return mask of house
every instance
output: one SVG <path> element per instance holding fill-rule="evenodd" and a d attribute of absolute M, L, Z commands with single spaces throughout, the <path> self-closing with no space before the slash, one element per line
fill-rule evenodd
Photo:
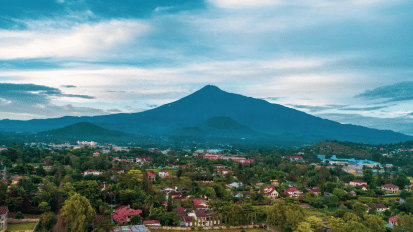
<path fill-rule="evenodd" d="M 223 169 L 226 167 L 224 165 L 220 164 L 215 164 L 213 165 L 214 169 Z"/>
<path fill-rule="evenodd" d="M 147 170 L 147 175 L 149 180 L 154 181 L 156 179 L 156 175 L 148 171 Z"/>
<path fill-rule="evenodd" d="M 234 191 L 230 193 L 232 194 L 232 196 L 237 198 L 241 198 L 245 196 L 246 198 L 250 198 L 251 197 L 250 192 Z"/>
<path fill-rule="evenodd" d="M 262 189 L 262 193 L 266 196 L 270 198 L 277 198 L 279 195 L 277 191 L 276 191 L 274 186 L 264 186 Z"/>
<path fill-rule="evenodd" d="M 7 220 L 8 213 L 9 211 L 7 206 L 0 206 L 0 231 L 6 231 L 7 227 L 7 222 L 8 218 Z"/>
<path fill-rule="evenodd" d="M 146 226 L 161 226 L 160 221 L 156 220 L 146 220 L 148 221 L 143 221 L 143 224 Z"/>
<path fill-rule="evenodd" d="M 216 214 L 209 214 L 202 210 L 194 210 L 187 215 L 195 218 L 195 222 L 196 226 L 210 226 L 216 225 L 220 224 L 220 216 Z M 210 222 L 212 222 L 211 225 L 210 224 Z"/>
<path fill-rule="evenodd" d="M 279 186 L 279 184 L 278 180 L 271 180 L 271 185 L 278 186 Z"/>
<path fill-rule="evenodd" d="M 224 175 L 225 175 L 232 172 L 231 170 L 224 168 L 220 170 L 221 174 Z"/>
<path fill-rule="evenodd" d="M 283 194 L 286 194 L 290 196 L 291 197 L 297 197 L 303 194 L 304 193 L 296 188 L 292 187 L 289 188 L 285 190 L 284 190 Z"/>
<path fill-rule="evenodd" d="M 109 184 L 108 184 L 104 182 L 104 183 L 100 185 L 101 191 L 102 191 L 106 190 L 109 186 Z"/>
<path fill-rule="evenodd" d="M 360 186 L 367 185 L 367 182 L 366 182 L 359 180 L 353 180 L 355 181 L 351 181 L 350 180 L 349 185 L 356 187 L 354 186 Z"/>
<path fill-rule="evenodd" d="M 316 187 L 313 188 L 308 190 L 310 192 L 318 196 L 322 195 L 321 194 L 321 189 L 320 189 Z"/>
<path fill-rule="evenodd" d="M 193 217 L 184 215 L 178 215 L 180 219 L 180 225 L 183 226 L 189 227 L 193 226 L 192 223 Z"/>
<path fill-rule="evenodd" d="M 382 185 L 381 188 L 383 190 L 384 190 L 388 192 L 395 193 L 399 192 L 399 187 L 395 185 L 391 184 L 384 184 L 386 185 Z"/>
<path fill-rule="evenodd" d="M 100 154 L 99 152 L 95 152 L 94 154 L 93 152 L 93 157 L 97 157 L 101 155 Z"/>
<path fill-rule="evenodd" d="M 395 225 L 398 219 L 398 218 L 397 214 L 396 216 L 390 217 L 389 220 L 389 224 L 393 226 Z"/>
<path fill-rule="evenodd" d="M 99 176 L 101 173 L 99 171 L 95 170 L 87 170 L 84 172 L 84 176 L 89 175 Z"/>
<path fill-rule="evenodd" d="M 193 199 L 192 201 L 192 205 L 193 204 L 195 208 L 205 210 L 203 211 L 210 209 L 208 208 L 208 204 L 207 200 L 203 200 Z"/>
<path fill-rule="evenodd" d="M 114 222 L 119 223 L 129 222 L 132 217 L 136 215 L 138 215 L 142 213 L 142 210 L 136 210 L 132 209 L 128 206 L 122 206 L 118 208 L 117 208 L 113 214 L 112 214 L 111 218 Z"/>
<path fill-rule="evenodd" d="M 166 170 L 162 170 L 158 172 L 158 175 L 162 178 L 168 177 L 169 175 L 168 171 Z"/>
<path fill-rule="evenodd" d="M 374 204 L 375 208 L 376 208 L 377 212 L 383 213 L 384 211 L 388 209 L 389 208 L 384 205 L 385 204 L 380 203 L 378 204 Z"/>
<path fill-rule="evenodd" d="M 290 156 L 289 160 L 290 158 L 290 161 L 303 161 L 303 157 L 299 156 Z"/>

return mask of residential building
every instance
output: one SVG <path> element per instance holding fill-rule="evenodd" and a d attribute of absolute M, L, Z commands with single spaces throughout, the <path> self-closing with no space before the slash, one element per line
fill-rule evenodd
<path fill-rule="evenodd" d="M 6 231 L 7 229 L 7 220 L 8 220 L 7 218 L 8 214 L 9 210 L 8 212 L 8 207 L 6 206 L 0 206 L 0 231 Z"/>
<path fill-rule="evenodd" d="M 99 171 L 95 170 L 87 170 L 84 172 L 84 176 L 89 175 L 99 176 L 101 173 Z"/>
<path fill-rule="evenodd" d="M 318 196 L 322 195 L 321 194 L 321 189 L 320 189 L 316 187 L 315 188 L 309 189 L 307 190 L 310 192 Z"/>
<path fill-rule="evenodd" d="M 160 221 L 156 220 L 146 220 L 148 221 L 143 221 L 143 224 L 146 226 L 161 226 Z"/>
<path fill-rule="evenodd" d="M 188 214 L 188 216 L 196 218 L 195 219 L 196 224 L 200 226 L 211 226 L 220 224 L 220 216 L 217 214 L 209 214 L 202 210 L 194 210 Z M 210 220 L 213 223 L 210 225 Z"/>
<path fill-rule="evenodd" d="M 158 172 L 158 175 L 162 178 L 168 177 L 169 175 L 168 171 L 166 170 L 162 170 Z"/>
<path fill-rule="evenodd" d="M 142 210 L 136 210 L 132 209 L 128 206 L 122 206 L 118 208 L 117 208 L 113 214 L 112 214 L 111 218 L 114 222 L 119 223 L 129 222 L 132 217 L 136 215 L 138 215 L 142 213 Z"/>
<path fill-rule="evenodd" d="M 383 190 L 384 190 L 388 192 L 395 193 L 399 192 L 399 187 L 395 185 L 391 184 L 384 184 L 386 185 L 382 185 L 381 188 Z"/>
<path fill-rule="evenodd" d="M 384 205 L 385 204 L 380 203 L 378 204 L 374 204 L 375 208 L 376 208 L 377 212 L 383 213 L 384 211 L 388 209 L 389 208 Z"/>
<path fill-rule="evenodd" d="M 296 188 L 292 187 L 291 187 L 289 188 L 285 190 L 284 190 L 283 194 L 287 194 L 291 197 L 297 197 L 303 194 L 304 193 Z"/>
<path fill-rule="evenodd" d="M 156 175 L 148 171 L 147 170 L 147 175 L 149 180 L 154 181 L 156 179 Z"/>
<path fill-rule="evenodd" d="M 262 193 L 266 196 L 270 198 L 277 198 L 279 195 L 277 191 L 276 191 L 274 186 L 264 186 L 262 189 Z"/>
<path fill-rule="evenodd" d="M 350 181 L 349 184 L 350 185 L 355 187 L 356 186 L 360 186 L 367 185 L 367 182 L 366 182 L 359 180 L 352 180 L 354 181 Z"/>

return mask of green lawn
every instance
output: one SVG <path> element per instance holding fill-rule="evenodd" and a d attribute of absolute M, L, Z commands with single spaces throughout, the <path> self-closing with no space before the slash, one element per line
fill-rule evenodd
<path fill-rule="evenodd" d="M 20 223 L 16 224 L 7 224 L 7 230 L 5 231 L 12 231 L 29 230 L 33 230 L 34 226 L 35 228 L 36 223 Z"/>

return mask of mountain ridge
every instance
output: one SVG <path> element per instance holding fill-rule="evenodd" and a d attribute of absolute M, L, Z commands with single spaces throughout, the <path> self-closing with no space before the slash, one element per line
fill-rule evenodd
<path fill-rule="evenodd" d="M 47 119 L 27 121 L 0 121 L 0 130 L 10 130 L 15 132 L 19 130 L 26 130 L 23 132 L 37 132 L 41 129 L 46 130 L 59 128 L 83 121 L 104 127 L 110 130 L 116 130 L 140 136 L 163 136 L 171 133 L 180 128 L 193 127 L 214 117 L 226 117 L 258 133 L 264 134 L 285 140 L 288 137 L 292 140 L 301 138 L 313 142 L 312 136 L 318 141 L 322 138 L 333 140 L 372 143 L 392 143 L 412 140 L 413 137 L 387 130 L 380 130 L 340 123 L 314 116 L 282 105 L 270 103 L 264 100 L 226 92 L 213 85 L 207 85 L 199 90 L 174 102 L 168 103 L 153 109 L 137 113 L 125 114 L 127 113 L 87 117 L 65 117 L 54 119 Z M 292 136 L 284 136 L 286 133 Z"/>

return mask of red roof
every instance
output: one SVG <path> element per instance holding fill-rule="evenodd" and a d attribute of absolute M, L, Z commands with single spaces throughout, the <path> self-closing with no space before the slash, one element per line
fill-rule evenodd
<path fill-rule="evenodd" d="M 179 206 L 175 208 L 174 207 L 173 212 L 174 212 L 178 214 L 179 216 L 179 214 L 184 215 L 186 214 L 186 209 L 180 206 Z"/>
<path fill-rule="evenodd" d="M 396 222 L 398 218 L 397 216 L 398 215 L 394 216 L 390 218 L 389 217 L 389 222 Z"/>
<path fill-rule="evenodd" d="M 144 226 L 145 225 L 152 224 L 160 224 L 160 221 L 156 220 L 146 220 L 148 221 L 143 221 Z"/>
<path fill-rule="evenodd" d="M 96 170 L 87 170 L 84 172 L 99 172 Z"/>
<path fill-rule="evenodd" d="M 307 191 L 314 193 L 321 193 L 321 189 L 310 189 Z"/>
<path fill-rule="evenodd" d="M 375 208 L 378 209 L 383 208 L 387 208 L 384 204 L 380 203 L 378 204 L 374 204 Z"/>
<path fill-rule="evenodd" d="M 1 206 L 0 209 L 0 215 L 5 215 L 8 211 L 8 207 L 6 206 Z"/>
<path fill-rule="evenodd" d="M 122 206 L 118 208 L 117 208 L 114 213 L 113 213 L 111 218 L 116 222 L 118 223 L 123 222 L 127 222 L 127 217 L 130 216 L 138 215 L 138 214 L 142 213 L 142 210 L 136 210 L 132 209 L 128 206 Z"/>
<path fill-rule="evenodd" d="M 360 183 L 367 183 L 361 180 L 354 180 L 349 182 Z"/>
<path fill-rule="evenodd" d="M 287 189 L 283 192 L 285 193 L 296 192 L 302 192 L 296 188 L 292 187 Z"/>
<path fill-rule="evenodd" d="M 388 188 L 400 188 L 398 186 L 391 184 L 386 184 L 381 187 Z"/>
<path fill-rule="evenodd" d="M 206 217 L 207 215 L 205 211 L 203 210 L 199 210 L 201 209 L 197 210 L 194 210 L 194 214 L 195 213 L 197 218 L 200 217 Z"/>
<path fill-rule="evenodd" d="M 156 175 L 148 171 L 147 170 L 147 175 L 150 176 L 156 177 Z"/>

